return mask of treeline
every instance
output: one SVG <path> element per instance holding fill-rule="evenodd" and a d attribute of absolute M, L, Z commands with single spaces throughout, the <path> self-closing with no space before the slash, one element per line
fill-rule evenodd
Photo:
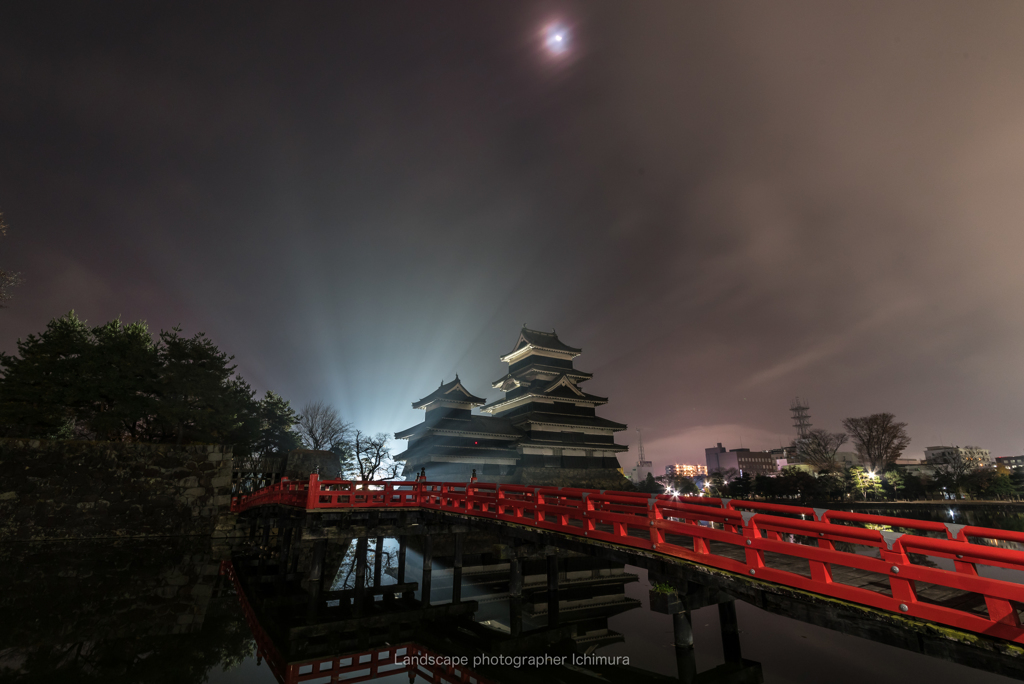
<path fill-rule="evenodd" d="M 709 494 L 713 496 L 811 501 L 880 501 L 961 498 L 1006 500 L 1024 498 L 1024 472 L 998 470 L 982 463 L 973 453 L 953 448 L 949 456 L 928 464 L 934 471 L 934 476 L 911 474 L 895 463 L 910 443 L 906 423 L 897 421 L 892 413 L 878 413 L 867 416 L 842 420 L 846 431 L 833 433 L 823 429 L 811 430 L 793 442 L 788 451 L 799 465 L 791 465 L 778 474 L 752 476 L 732 468 L 713 473 L 696 481 L 689 478 L 650 477 L 638 487 L 643 491 L 677 493 L 681 495 Z M 853 444 L 860 466 L 839 460 L 839 449 L 849 441 Z"/>
<path fill-rule="evenodd" d="M 285 452 L 300 446 L 300 437 L 292 428 L 299 418 L 287 401 L 269 390 L 261 399 L 237 372 L 232 357 L 220 350 L 202 333 L 186 338 L 177 328 L 152 335 L 144 322 L 122 324 L 119 320 L 91 328 L 73 312 L 49 322 L 44 331 L 18 341 L 18 355 L 0 354 L 0 436 L 8 437 L 173 443 L 232 443 L 241 454 Z"/>
<path fill-rule="evenodd" d="M 43 332 L 18 341 L 18 355 L 0 354 L 0 438 L 70 439 L 181 444 L 212 443 L 233 445 L 235 456 L 243 458 L 285 453 L 301 447 L 337 454 L 343 475 L 352 479 L 375 480 L 396 478 L 402 467 L 391 458 L 388 433 L 367 434 L 342 419 L 336 408 L 322 401 L 309 401 L 298 414 L 284 398 L 269 390 L 261 398 L 237 372 L 233 359 L 202 333 L 184 337 L 178 328 L 153 335 L 144 322 L 124 324 L 117 320 L 92 328 L 72 313 L 50 321 Z"/>
<path fill-rule="evenodd" d="M 687 478 L 659 478 L 653 483 L 659 492 L 667 491 L 685 495 L 702 494 L 735 498 L 758 498 L 768 500 L 823 501 L 865 501 L 930 500 L 967 496 L 972 499 L 1007 500 L 1024 498 L 1024 471 L 999 472 L 993 468 L 976 468 L 960 480 L 948 472 L 938 472 L 935 477 L 909 475 L 894 465 L 879 475 L 858 466 L 815 476 L 797 467 L 789 466 L 776 476 L 725 473 L 717 472 L 702 480 Z"/>

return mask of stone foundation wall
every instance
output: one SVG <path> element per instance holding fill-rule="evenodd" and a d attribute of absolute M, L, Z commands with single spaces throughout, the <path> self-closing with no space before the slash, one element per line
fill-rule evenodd
<path fill-rule="evenodd" d="M 184 446 L 101 442 L 21 440 L 0 440 L 0 541 L 196 535 L 209 535 L 214 531 L 222 514 L 226 514 L 230 506 L 231 446 L 195 445 Z"/>
<path fill-rule="evenodd" d="M 519 469 L 514 478 L 509 478 L 512 483 L 534 486 L 560 486 L 591 489 L 629 489 L 629 481 L 616 469 L 533 468 L 527 467 Z"/>

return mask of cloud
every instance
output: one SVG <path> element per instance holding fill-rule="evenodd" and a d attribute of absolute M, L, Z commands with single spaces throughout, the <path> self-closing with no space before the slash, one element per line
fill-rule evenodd
<path fill-rule="evenodd" d="M 296 403 L 327 398 L 368 432 L 399 430 L 423 418 L 408 405 L 454 374 L 485 393 L 520 325 L 553 328 L 584 351 L 579 367 L 599 372 L 588 389 L 612 399 L 601 415 L 644 428 L 667 460 L 728 440 L 776 445 L 789 432 L 789 399 L 811 395 L 816 424 L 835 426 L 844 417 L 888 409 L 909 422 L 914 441 L 943 430 L 1004 454 L 1020 449 L 1017 408 L 1024 403 L 1020 253 L 1024 246 L 1022 90 L 1016 87 L 1024 54 L 1019 34 L 1024 4 L 948 5 L 938 11 L 907 3 L 764 5 L 645 3 L 640 8 L 598 3 L 565 3 L 581 51 L 564 69 L 541 69 L 526 43 L 547 15 L 547 4 L 525 2 L 451 12 L 409 4 L 402 13 L 335 5 L 300 13 L 264 7 L 241 24 L 182 21 L 178 15 L 127 11 L 100 27 L 89 10 L 70 10 L 56 19 L 36 10 L 0 9 L 0 143 L 0 204 L 11 225 L 2 262 L 27 278 L 4 317 L 2 349 L 74 306 L 96 323 L 119 315 L 209 332 L 261 389 L 275 389 Z"/>

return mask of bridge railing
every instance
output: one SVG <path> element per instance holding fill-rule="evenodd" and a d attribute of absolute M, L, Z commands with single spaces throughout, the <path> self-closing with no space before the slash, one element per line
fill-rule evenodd
<path fill-rule="evenodd" d="M 1024 573 L 1024 551 L 1004 547 L 1010 543 L 1024 545 L 1024 533 L 973 526 L 743 500 L 484 483 L 321 481 L 313 475 L 308 483 L 283 483 L 240 500 L 236 510 L 273 502 L 307 509 L 417 507 L 503 521 L 663 554 L 779 584 L 1024 644 L 1018 609 L 1024 605 L 1024 584 L 992 577 L 994 567 Z M 956 602 L 929 599 L 919 591 L 928 585 L 954 591 Z M 984 604 L 984 612 L 975 612 L 963 598 L 975 594 L 975 605 Z M 865 573 L 874 573 L 874 581 L 863 583 Z M 947 567 L 942 567 L 919 556 L 937 559 Z"/>
<path fill-rule="evenodd" d="M 233 497 L 231 503 L 231 512 L 238 512 L 255 506 L 270 505 L 274 504 L 300 507 L 306 502 L 309 483 L 304 481 L 290 480 L 283 478 L 281 482 L 256 491 L 252 493 Z"/>

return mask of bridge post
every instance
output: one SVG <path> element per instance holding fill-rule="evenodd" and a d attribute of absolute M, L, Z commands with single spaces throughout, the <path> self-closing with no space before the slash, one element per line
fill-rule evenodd
<path fill-rule="evenodd" d="M 691 684 L 696 681 L 697 672 L 696 667 L 695 649 L 692 645 L 689 647 L 676 646 L 675 651 L 677 666 L 677 674 L 679 681 L 687 684 Z"/>
<path fill-rule="evenodd" d="M 553 554 L 547 556 L 547 597 L 548 619 L 548 626 L 553 627 L 557 626 L 559 622 L 559 597 L 558 592 L 559 588 L 558 575 L 558 556 Z"/>
<path fill-rule="evenodd" d="M 523 585 L 522 562 L 515 552 L 514 544 L 510 549 L 511 553 L 509 563 L 510 570 L 509 583 L 509 596 L 510 628 L 511 636 L 518 637 L 522 630 L 522 593 Z"/>
<path fill-rule="evenodd" d="M 426 534 L 421 538 L 423 539 L 421 597 L 421 605 L 426 606 L 430 606 L 431 588 L 432 550 L 432 542 L 430 534 Z"/>
<path fill-rule="evenodd" d="M 292 537 L 292 543 L 297 544 L 301 542 L 302 534 L 302 526 L 300 521 L 296 520 Z M 293 554 L 291 561 L 291 573 L 297 574 L 300 560 L 300 553 L 297 552 Z"/>
<path fill-rule="evenodd" d="M 271 517 L 268 515 L 264 515 L 261 520 L 263 528 L 262 530 L 261 545 L 262 550 L 266 552 L 269 548 L 271 524 Z"/>
<path fill-rule="evenodd" d="M 312 552 L 310 567 L 307 576 L 307 580 L 311 582 L 318 582 L 322 575 L 324 559 L 326 554 L 326 540 L 321 539 L 314 542 Z"/>
<path fill-rule="evenodd" d="M 284 581 L 287 575 L 288 565 L 288 561 L 291 554 L 292 539 L 293 533 L 293 526 L 290 521 L 286 521 L 283 535 L 280 541 L 279 548 L 278 573 L 279 580 Z"/>
<path fill-rule="evenodd" d="M 375 542 L 376 546 L 375 551 L 375 558 L 373 584 L 375 588 L 381 586 L 382 566 L 384 537 L 378 536 Z"/>
<path fill-rule="evenodd" d="M 678 647 L 689 648 L 693 648 L 694 644 L 692 629 L 692 616 L 689 610 L 672 614 L 673 622 L 674 645 Z"/>
<path fill-rule="evenodd" d="M 724 655 L 727 663 L 733 662 L 738 663 L 742 662 L 741 648 L 735 600 L 719 602 L 718 607 Z"/>
<path fill-rule="evenodd" d="M 358 537 L 356 551 L 356 572 L 354 588 L 354 593 L 355 611 L 356 615 L 361 615 L 364 601 L 366 579 L 368 540 L 367 536 Z"/>
<path fill-rule="evenodd" d="M 454 536 L 454 549 L 452 589 L 452 602 L 457 603 L 461 602 L 461 591 L 463 564 L 463 543 L 464 533 L 456 533 Z"/>
<path fill-rule="evenodd" d="M 307 615 L 310 620 L 315 620 L 319 611 L 322 586 L 321 582 L 326 551 L 327 541 L 323 539 L 314 542 L 310 567 L 307 577 L 307 589 L 309 596 L 307 607 Z"/>
<path fill-rule="evenodd" d="M 399 537 L 399 545 L 397 565 L 397 584 L 405 583 L 406 579 L 406 566 L 407 544 L 407 537 L 403 535 Z M 403 599 L 414 599 L 414 592 L 410 591 L 403 592 Z"/>
<path fill-rule="evenodd" d="M 317 473 L 311 473 L 308 482 L 306 509 L 315 509 L 319 503 L 319 479 Z"/>

